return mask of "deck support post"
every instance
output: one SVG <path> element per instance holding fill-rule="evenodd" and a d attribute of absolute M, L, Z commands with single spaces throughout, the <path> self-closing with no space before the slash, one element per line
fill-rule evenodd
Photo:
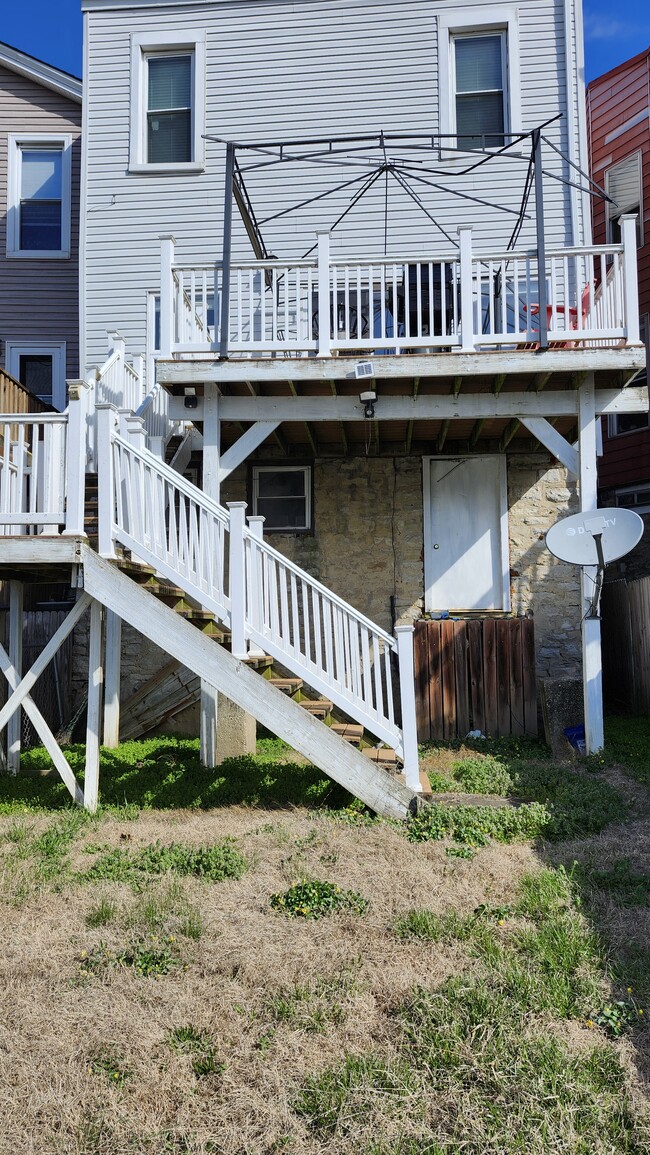
<path fill-rule="evenodd" d="M 234 143 L 229 142 L 226 147 L 226 160 L 224 198 L 221 304 L 219 352 L 219 359 L 227 359 L 229 352 L 230 287 L 232 251 L 232 216 L 234 187 L 235 147 Z"/>
<path fill-rule="evenodd" d="M 317 231 L 318 276 L 318 357 L 331 357 L 331 316 L 330 293 L 330 231 Z"/>
<path fill-rule="evenodd" d="M 604 737 L 602 685 L 601 619 L 589 616 L 594 590 L 596 566 L 582 567 L 581 576 L 582 598 L 582 649 L 586 750 L 589 755 L 603 749 Z M 593 374 L 589 374 L 579 391 L 579 471 L 581 512 L 587 513 L 597 509 L 597 444 L 594 378 Z"/>
<path fill-rule="evenodd" d="M 67 433 L 67 451 L 65 456 L 66 516 L 64 535 L 79 537 L 85 537 L 85 474 L 86 470 L 88 433 L 87 429 L 88 413 L 88 400 L 90 384 L 83 380 L 69 380 L 67 384 L 69 399 Z"/>
<path fill-rule="evenodd" d="M 250 572 L 246 575 L 249 588 L 249 603 L 251 607 L 253 624 L 258 633 L 262 634 L 263 626 L 263 587 L 261 567 L 263 563 L 259 550 L 253 549 L 250 555 Z M 247 518 L 250 534 L 259 541 L 263 541 L 263 527 L 265 520 L 264 515 L 251 515 Z M 253 641 L 249 641 L 249 657 L 263 657 L 265 652 Z"/>
<path fill-rule="evenodd" d="M 538 273 L 539 339 L 539 350 L 546 350 L 548 346 L 548 330 L 545 231 L 544 208 L 544 193 L 541 142 L 541 129 L 535 129 L 532 133 L 532 140 L 534 172 L 537 252 Z"/>
<path fill-rule="evenodd" d="M 220 499 L 220 437 L 219 392 L 218 387 L 213 383 L 204 385 L 203 436 L 203 492 L 218 503 Z M 200 726 L 200 763 L 207 768 L 214 768 L 217 764 L 217 744 L 218 692 L 211 684 L 201 680 Z"/>
<path fill-rule="evenodd" d="M 112 436 L 117 417 L 117 410 L 111 404 L 98 404 L 96 408 L 97 434 L 96 450 L 98 481 L 98 550 L 102 557 L 116 558 L 113 537 L 114 489 L 114 476 Z"/>
<path fill-rule="evenodd" d="M 174 339 L 173 271 L 175 239 L 172 235 L 161 235 L 159 239 L 161 243 L 160 317 L 160 357 L 164 359 L 171 359 Z M 148 386 L 152 388 L 152 382 Z"/>
<path fill-rule="evenodd" d="M 84 778 L 84 807 L 91 812 L 95 812 L 98 804 L 98 794 L 100 751 L 101 704 L 103 676 L 102 655 L 102 604 L 93 599 L 90 609 L 88 692 L 85 771 Z"/>
<path fill-rule="evenodd" d="M 460 286 L 460 306 L 461 352 L 473 352 L 475 347 L 474 321 L 473 284 L 472 226 L 463 225 L 458 227 L 459 248 Z"/>
<path fill-rule="evenodd" d="M 628 344 L 640 344 L 640 329 L 637 256 L 637 241 L 636 214 L 622 214 L 620 219 L 624 266 L 623 273 L 625 292 L 625 312 Z"/>
<path fill-rule="evenodd" d="M 23 634 L 23 583 L 18 581 L 10 581 L 9 586 L 9 629 L 8 648 L 9 660 L 16 673 L 19 682 L 22 674 Z M 7 769 L 10 774 L 14 775 L 18 774 L 20 767 L 22 712 L 20 708 L 13 713 L 7 724 Z"/>
<path fill-rule="evenodd" d="M 245 626 L 246 591 L 245 582 L 245 556 L 244 539 L 246 502 L 229 502 L 230 523 L 229 585 L 231 617 L 231 652 L 235 657 L 242 659 L 247 657 Z"/>
<path fill-rule="evenodd" d="M 415 689 L 414 650 L 414 625 L 403 625 L 394 627 L 397 643 L 401 703 L 404 768 L 405 784 L 415 792 L 422 792 L 422 787 L 419 775 Z"/>
<path fill-rule="evenodd" d="M 120 706 L 121 650 L 121 618 L 108 609 L 106 613 L 105 638 L 105 683 L 104 702 L 103 743 L 105 747 L 112 749 L 118 748 L 119 742 Z"/>

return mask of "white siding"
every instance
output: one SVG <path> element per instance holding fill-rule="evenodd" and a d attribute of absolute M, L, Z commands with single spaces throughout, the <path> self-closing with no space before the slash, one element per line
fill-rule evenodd
<path fill-rule="evenodd" d="M 178 259 L 184 263 L 211 261 L 220 258 L 224 146 L 208 141 L 204 174 L 129 174 L 130 32 L 207 29 L 206 134 L 245 142 L 400 130 L 438 133 L 437 12 L 443 7 L 424 0 L 245 0 L 234 3 L 188 4 L 89 10 L 85 96 L 88 121 L 86 276 L 86 362 L 95 362 L 104 354 L 106 329 L 118 328 L 124 336 L 130 353 L 144 352 L 146 336 L 145 294 L 158 286 L 160 233 L 176 236 Z M 560 149 L 568 147 L 564 0 L 519 0 L 522 129 L 530 129 L 563 111 L 564 117 L 547 130 Z M 259 219 L 357 175 L 357 168 L 293 165 L 263 169 L 246 179 Z M 516 218 L 414 183 L 427 208 L 453 238 L 459 224 L 474 224 L 476 247 L 506 247 Z M 345 209 L 350 193 L 340 193 L 263 228 L 268 247 L 278 256 L 302 256 L 315 241 L 316 228 L 329 227 Z M 388 254 L 449 251 L 451 245 L 400 188 L 390 181 Z M 517 210 L 527 166 L 522 160 L 492 161 L 472 176 L 447 176 L 429 179 Z M 384 177 L 336 230 L 334 243 L 348 254 L 380 254 L 384 247 Z M 569 189 L 554 181 L 546 182 L 548 239 L 557 243 L 573 243 Z M 498 22 L 499 4 L 478 1 L 487 22 Z M 235 212 L 236 252 L 250 254 Z M 521 244 L 533 243 L 534 205 L 521 238 Z M 544 167 L 560 172 L 561 159 L 549 151 Z M 444 165 L 453 171 L 463 166 L 454 158 Z"/>

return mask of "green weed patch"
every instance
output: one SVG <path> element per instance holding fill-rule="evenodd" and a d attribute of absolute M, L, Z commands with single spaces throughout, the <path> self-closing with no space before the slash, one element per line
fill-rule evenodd
<path fill-rule="evenodd" d="M 134 852 L 119 847 L 102 855 L 85 871 L 78 876 L 84 881 L 137 882 L 150 877 L 167 873 L 198 877 L 210 882 L 241 878 L 247 867 L 247 861 L 236 848 L 232 840 L 226 839 L 212 846 L 196 847 L 173 843 L 167 846 L 156 843 Z"/>
<path fill-rule="evenodd" d="M 325 881 L 313 880 L 305 880 L 296 884 L 283 893 L 278 892 L 271 896 L 270 903 L 273 908 L 291 917 L 300 917 L 310 919 L 318 919 L 324 916 L 343 911 L 361 915 L 367 910 L 368 902 L 363 896 L 351 890 L 345 890 L 334 884 Z"/>

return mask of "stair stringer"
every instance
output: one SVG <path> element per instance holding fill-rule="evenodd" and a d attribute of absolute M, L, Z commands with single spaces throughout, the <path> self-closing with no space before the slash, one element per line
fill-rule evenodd
<path fill-rule="evenodd" d="M 235 658 L 217 642 L 204 636 L 191 625 L 87 546 L 81 546 L 85 590 L 96 600 L 133 626 L 142 634 L 258 720 L 377 813 L 386 817 L 403 818 L 416 801 L 414 793 L 383 770 L 376 767 L 364 756 L 266 680 Z"/>

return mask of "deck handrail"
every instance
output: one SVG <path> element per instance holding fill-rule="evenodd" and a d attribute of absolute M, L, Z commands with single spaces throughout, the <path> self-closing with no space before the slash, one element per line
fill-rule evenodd
<path fill-rule="evenodd" d="M 52 407 L 34 394 L 23 384 L 15 378 L 4 369 L 0 369 L 0 411 L 12 414 L 23 413 L 46 413 L 51 411 Z"/>
<path fill-rule="evenodd" d="M 224 296 L 223 261 L 201 262 L 190 266 L 176 260 L 173 241 L 165 237 L 161 254 L 161 359 L 213 353 L 328 357 L 340 352 L 353 354 L 430 350 L 469 352 L 512 345 L 533 349 L 540 333 L 534 312 L 541 297 L 553 311 L 547 327 L 550 341 L 571 347 L 573 328 L 582 330 L 581 344 L 639 344 L 638 321 L 633 290 L 636 279 L 636 240 L 628 218 L 622 217 L 622 243 L 603 245 L 548 245 L 544 270 L 538 267 L 537 250 L 527 246 L 511 249 L 473 247 L 471 227 L 459 226 L 459 248 L 444 251 L 374 255 L 341 254 L 331 249 L 329 233 L 318 233 L 317 254 L 309 258 L 234 259 L 229 266 L 228 333 L 220 332 Z M 607 301 L 582 316 L 582 300 L 586 290 L 593 306 L 601 284 L 607 284 Z M 605 274 L 613 265 L 615 272 L 608 281 Z M 577 309 L 580 313 L 577 326 L 572 322 Z"/>

